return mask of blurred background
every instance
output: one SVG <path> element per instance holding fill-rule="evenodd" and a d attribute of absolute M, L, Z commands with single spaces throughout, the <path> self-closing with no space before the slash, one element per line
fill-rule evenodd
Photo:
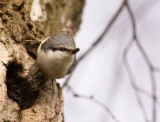
<path fill-rule="evenodd" d="M 76 94 L 79 94 L 83 96 L 88 96 L 88 98 L 78 97 L 74 96 L 70 89 L 64 86 L 64 110 L 65 122 L 113 122 L 117 121 L 122 122 L 160 122 L 160 50 L 160 0 L 130 0 L 129 4 L 134 16 L 136 25 L 136 34 L 138 41 L 132 37 L 134 32 L 132 27 L 133 23 L 129 14 L 128 10 L 125 6 L 118 16 L 113 24 L 105 35 L 103 39 L 79 64 L 74 71 L 68 84 Z M 85 6 L 83 11 L 82 22 L 79 30 L 75 37 L 76 45 L 80 48 L 80 52 L 77 55 L 77 59 L 84 54 L 87 49 L 90 48 L 92 43 L 102 34 L 117 11 L 122 4 L 123 0 L 86 0 Z M 63 85 L 67 77 L 57 81 Z M 89 98 L 90 96 L 94 96 L 94 100 Z"/>

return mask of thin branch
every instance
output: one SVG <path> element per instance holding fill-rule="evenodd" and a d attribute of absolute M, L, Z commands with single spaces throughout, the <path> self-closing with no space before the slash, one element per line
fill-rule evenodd
<path fill-rule="evenodd" d="M 92 96 L 84 96 L 76 93 L 73 89 L 73 88 L 68 85 L 66 87 L 70 90 L 73 96 L 77 98 L 80 98 L 92 101 L 93 102 L 102 107 L 107 113 L 108 114 L 109 114 L 112 119 L 116 122 L 120 122 L 119 121 L 112 112 L 109 108 L 110 107 L 108 107 L 104 104 L 98 100 L 96 99 Z"/>
<path fill-rule="evenodd" d="M 160 68 L 156 67 L 153 67 L 154 72 L 160 72 Z"/>
<path fill-rule="evenodd" d="M 95 49 L 95 47 L 99 45 L 102 41 L 104 37 L 108 32 L 118 17 L 123 9 L 125 2 L 123 2 L 120 6 L 116 13 L 115 14 L 111 19 L 108 25 L 105 29 L 103 33 L 97 38 L 91 46 L 92 47 L 88 48 L 88 50 L 77 60 L 77 64 L 76 62 L 74 69 L 73 67 L 73 70 L 66 80 L 62 86 L 63 89 L 66 85 L 67 85 L 69 81 L 72 76 L 72 75 L 74 72 L 74 71 L 79 64 L 82 60 L 83 59 L 93 50 Z"/>
<path fill-rule="evenodd" d="M 123 56 L 123 61 L 128 74 L 131 82 L 131 84 L 134 90 L 137 101 L 139 106 L 142 111 L 143 115 L 145 119 L 145 122 L 148 122 L 148 118 L 146 114 L 145 110 L 140 97 L 138 93 L 137 92 L 137 86 L 135 82 L 135 78 L 134 77 L 131 69 L 127 59 L 127 55 L 129 50 L 133 44 L 134 41 L 133 40 L 129 42 L 124 51 Z"/>
<path fill-rule="evenodd" d="M 137 92 L 139 92 L 153 99 L 154 99 L 153 96 L 154 95 L 152 95 L 146 91 L 137 87 L 136 88 Z M 160 101 L 157 97 L 157 103 L 160 107 Z"/>
<path fill-rule="evenodd" d="M 127 0 L 125 2 L 125 4 L 126 6 L 130 16 L 132 24 L 133 34 L 133 38 L 137 45 L 137 46 L 141 53 L 143 57 L 149 68 L 150 76 L 151 77 L 152 89 L 153 102 L 152 103 L 152 121 L 155 122 L 156 122 L 156 116 L 157 112 L 156 107 L 157 102 L 156 89 L 157 89 L 156 86 L 156 82 L 154 74 L 154 69 L 150 59 L 146 52 L 142 46 L 137 36 L 136 32 L 136 28 L 135 19 L 132 11 L 129 5 Z"/>
<path fill-rule="evenodd" d="M 152 94 L 153 98 L 152 107 L 152 113 L 153 119 L 152 117 L 153 122 L 156 122 L 157 120 L 157 116 L 156 113 L 157 115 L 157 110 L 156 106 L 157 102 L 157 98 L 156 93 L 157 89 L 156 85 L 156 81 L 153 69 L 150 69 L 150 74 L 152 86 Z"/>

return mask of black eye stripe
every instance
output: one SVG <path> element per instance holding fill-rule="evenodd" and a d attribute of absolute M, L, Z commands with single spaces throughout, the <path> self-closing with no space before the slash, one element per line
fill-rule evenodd
<path fill-rule="evenodd" d="M 68 49 L 61 47 L 57 47 L 59 48 L 53 48 L 50 50 L 55 51 L 57 50 L 62 51 L 67 51 Z"/>
<path fill-rule="evenodd" d="M 50 50 L 54 51 L 58 50 L 56 51 L 62 51 L 67 52 L 72 54 L 76 54 L 79 50 L 79 48 L 73 49 L 69 49 L 62 47 L 56 47 L 58 48 L 53 48 Z"/>
<path fill-rule="evenodd" d="M 58 50 L 63 51 L 67 51 L 67 49 L 65 48 L 61 48 Z"/>

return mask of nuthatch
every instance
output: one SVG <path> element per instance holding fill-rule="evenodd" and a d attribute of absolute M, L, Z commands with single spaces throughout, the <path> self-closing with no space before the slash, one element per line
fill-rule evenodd
<path fill-rule="evenodd" d="M 43 73 L 44 72 L 49 78 L 54 79 L 58 79 L 62 78 L 66 75 L 71 71 L 72 67 L 76 61 L 76 54 L 79 50 L 79 48 L 76 48 L 75 43 L 73 38 L 73 34 L 71 30 L 72 29 L 67 28 L 67 29 L 61 32 L 57 33 L 41 42 L 41 43 L 38 48 L 37 53 L 37 61 Z"/>

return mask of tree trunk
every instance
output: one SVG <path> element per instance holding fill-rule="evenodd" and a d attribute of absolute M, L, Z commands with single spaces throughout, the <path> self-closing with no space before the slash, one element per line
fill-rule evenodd
<path fill-rule="evenodd" d="M 62 90 L 59 85 L 54 79 L 53 82 L 44 75 L 41 71 L 37 65 L 36 60 L 36 51 L 39 44 L 45 37 L 63 29 L 62 28 L 66 25 L 72 26 L 76 30 L 78 30 L 81 19 L 81 15 L 84 4 L 84 0 L 77 1 L 73 0 L 62 0 L 58 1 L 54 0 L 41 0 L 40 4 L 44 12 L 45 19 L 39 18 L 36 19 L 42 21 L 31 21 L 30 14 L 32 2 L 31 0 L 1 0 L 0 3 L 0 121 L 32 122 L 49 121 L 56 122 L 60 122 L 64 121 L 63 112 L 63 97 Z"/>

